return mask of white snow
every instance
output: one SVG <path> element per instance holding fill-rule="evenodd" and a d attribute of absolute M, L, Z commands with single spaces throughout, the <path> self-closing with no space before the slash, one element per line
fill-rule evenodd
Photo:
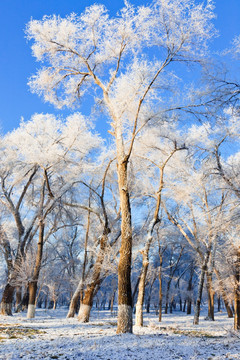
<path fill-rule="evenodd" d="M 11 317 L 0 316 L 0 359 L 8 360 L 31 359 L 39 360 L 44 359 L 78 359 L 91 360 L 100 359 L 107 360 L 130 359 L 135 360 L 162 359 L 166 360 L 173 359 L 193 359 L 197 360 L 226 359 L 240 359 L 240 334 L 233 333 L 233 319 L 228 319 L 225 313 L 216 313 L 214 322 L 206 321 L 201 315 L 199 327 L 192 324 L 193 316 L 178 312 L 173 314 L 163 315 L 163 320 L 160 324 L 155 313 L 144 314 L 144 327 L 134 327 L 134 334 L 116 335 L 117 317 L 108 311 L 92 311 L 89 323 L 80 324 L 76 318 L 66 320 L 67 309 L 48 310 L 36 309 L 36 319 L 27 319 L 25 314 L 15 314 Z M 27 328 L 41 331 L 38 333 L 26 332 Z M 21 335 L 16 329 L 25 328 L 25 333 Z M 189 334 L 184 336 L 181 331 Z"/>

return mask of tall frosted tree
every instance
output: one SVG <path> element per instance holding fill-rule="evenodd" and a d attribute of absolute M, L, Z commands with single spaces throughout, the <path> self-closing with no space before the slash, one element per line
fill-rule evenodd
<path fill-rule="evenodd" d="M 43 96 L 45 100 L 60 108 L 64 106 L 71 107 L 79 104 L 78 99 L 83 97 L 87 101 L 91 97 L 105 108 L 106 118 L 110 124 L 109 132 L 114 138 L 116 146 L 117 170 L 122 221 L 121 226 L 121 244 L 118 279 L 118 322 L 117 333 L 132 332 L 132 308 L 131 285 L 132 227 L 128 177 L 128 166 L 135 139 L 140 133 L 141 128 L 159 115 L 159 111 L 167 108 L 165 101 L 170 96 L 166 88 L 175 82 L 174 68 L 178 62 L 199 62 L 204 58 L 207 42 L 215 34 L 211 23 L 213 7 L 211 0 L 204 3 L 197 4 L 192 0 L 155 0 L 148 6 L 135 7 L 126 1 L 124 6 L 115 17 L 110 17 L 105 6 L 96 4 L 89 7 L 80 15 L 71 14 L 65 18 L 57 16 L 46 16 L 41 20 L 31 20 L 27 27 L 28 38 L 33 40 L 32 51 L 37 60 L 42 62 L 42 67 L 29 81 L 32 91 Z"/>

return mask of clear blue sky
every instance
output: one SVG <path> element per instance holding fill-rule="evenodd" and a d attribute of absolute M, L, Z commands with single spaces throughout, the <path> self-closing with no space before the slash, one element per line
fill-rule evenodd
<path fill-rule="evenodd" d="M 31 55 L 30 45 L 25 38 L 24 31 L 26 23 L 32 18 L 37 19 L 41 19 L 43 15 L 59 14 L 64 16 L 72 12 L 79 13 L 87 6 L 97 2 L 104 3 L 112 15 L 123 6 L 123 0 L 104 0 L 100 1 L 80 0 L 0 0 L 0 42 L 1 46 L 0 63 L 0 127 L 3 133 L 5 133 L 17 127 L 22 115 L 27 121 L 34 112 L 56 112 L 53 106 L 43 103 L 42 99 L 35 94 L 31 94 L 27 85 L 27 80 L 36 70 L 39 65 Z M 240 34 L 240 0 L 215 0 L 216 7 L 215 11 L 217 16 L 215 23 L 216 28 L 220 31 L 220 36 L 214 41 L 214 49 L 222 50 L 230 45 L 230 43 L 235 36 Z M 136 4 L 143 4 L 147 1 L 139 0 L 132 0 L 131 3 Z"/>

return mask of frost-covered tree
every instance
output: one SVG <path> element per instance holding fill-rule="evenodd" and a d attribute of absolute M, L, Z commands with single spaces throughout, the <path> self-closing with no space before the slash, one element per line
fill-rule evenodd
<path fill-rule="evenodd" d="M 1 200 L 9 214 L 14 221 L 12 230 L 6 218 L 2 225 L 6 243 L 11 236 L 16 241 L 15 260 L 11 262 L 11 268 L 5 294 L 3 294 L 2 305 L 3 310 L 11 307 L 12 298 L 18 269 L 33 238 L 38 234 L 39 238 L 36 259 L 36 265 L 33 271 L 32 278 L 29 282 L 30 300 L 28 305 L 32 308 L 30 317 L 34 314 L 37 283 L 41 266 L 44 237 L 44 231 L 51 231 L 48 225 L 47 219 L 50 213 L 54 211 L 62 198 L 80 179 L 84 172 L 91 168 L 90 159 L 90 152 L 101 144 L 100 138 L 92 133 L 83 116 L 76 114 L 69 117 L 65 121 L 57 119 L 52 115 L 35 114 L 29 122 L 22 122 L 19 128 L 5 136 L 5 154 L 2 158 L 1 176 L 2 194 Z M 7 306 L 5 299 L 9 300 L 9 290 L 11 294 L 11 300 Z M 50 225 L 54 227 L 54 223 Z"/>
<path fill-rule="evenodd" d="M 114 138 L 116 146 L 117 170 L 122 221 L 121 230 L 121 245 L 118 280 L 118 333 L 132 332 L 132 309 L 131 286 L 132 227 L 128 177 L 128 166 L 135 139 L 142 127 L 152 119 L 161 108 L 166 110 L 169 97 L 165 84 L 172 84 L 177 77 L 173 74 L 174 64 L 188 62 L 202 62 L 205 53 L 207 42 L 215 33 L 211 21 L 213 17 L 213 4 L 210 0 L 205 4 L 196 4 L 191 0 L 155 0 L 148 6 L 135 7 L 126 1 L 124 8 L 112 19 L 103 5 L 93 5 L 78 16 L 73 14 L 65 18 L 55 16 L 45 17 L 41 20 L 32 20 L 27 27 L 28 38 L 33 40 L 32 50 L 35 57 L 43 63 L 42 67 L 29 83 L 33 92 L 43 95 L 44 99 L 59 107 L 77 105 L 79 98 L 90 96 L 97 102 L 101 100 L 111 127 L 109 131 Z"/>
<path fill-rule="evenodd" d="M 165 169 L 172 158 L 174 163 L 174 155 L 177 151 L 185 149 L 185 146 L 178 146 L 176 138 L 181 138 L 175 128 L 165 124 L 165 125 L 154 127 L 143 132 L 140 139 L 136 139 L 135 148 L 133 154 L 137 159 L 133 162 L 138 163 L 139 169 L 138 179 L 141 184 L 140 186 L 143 193 L 143 198 L 154 200 L 153 208 L 150 214 L 147 229 L 146 239 L 144 247 L 141 251 L 142 257 L 142 268 L 139 283 L 138 297 L 136 307 L 136 320 L 135 324 L 138 326 L 143 326 L 143 308 L 146 280 L 149 262 L 149 253 L 151 245 L 153 241 L 155 227 L 160 221 L 160 214 L 162 194 L 164 187 L 167 183 L 164 178 Z M 144 174 L 142 173 L 142 169 L 144 169 Z M 172 135 L 175 138 L 171 139 Z"/>

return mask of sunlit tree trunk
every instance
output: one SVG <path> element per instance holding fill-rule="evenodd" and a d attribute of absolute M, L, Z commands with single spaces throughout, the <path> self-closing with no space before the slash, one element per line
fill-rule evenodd
<path fill-rule="evenodd" d="M 136 310 L 135 325 L 138 326 L 143 326 L 143 309 L 145 290 L 145 285 L 148 267 L 149 261 L 148 256 L 149 255 L 144 252 L 142 254 L 143 258 L 142 262 L 143 262 L 142 266 L 142 270 L 139 283 L 138 297 L 136 305 Z"/>
<path fill-rule="evenodd" d="M 132 333 L 132 303 L 131 280 L 132 245 L 132 228 L 131 215 L 130 200 L 128 186 L 128 176 L 127 172 L 128 164 L 128 160 L 120 158 L 120 162 L 118 158 L 117 168 L 118 176 L 118 182 L 120 198 L 121 216 L 121 241 L 120 256 L 118 268 L 118 318 L 117 333 Z"/>

